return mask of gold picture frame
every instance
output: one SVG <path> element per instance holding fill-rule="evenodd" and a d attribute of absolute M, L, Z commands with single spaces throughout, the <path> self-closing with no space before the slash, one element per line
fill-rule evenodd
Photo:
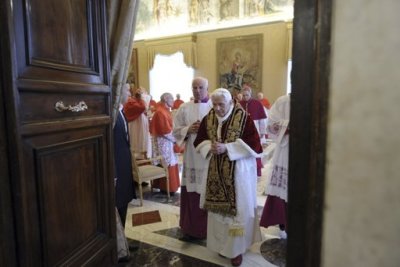
<path fill-rule="evenodd" d="M 217 76 L 219 80 L 219 86 L 223 88 L 229 88 L 233 83 L 242 87 L 246 85 L 250 86 L 255 92 L 261 90 L 262 82 L 262 64 L 263 60 L 262 56 L 263 38 L 263 34 L 254 34 L 256 35 L 251 35 L 217 39 Z"/>

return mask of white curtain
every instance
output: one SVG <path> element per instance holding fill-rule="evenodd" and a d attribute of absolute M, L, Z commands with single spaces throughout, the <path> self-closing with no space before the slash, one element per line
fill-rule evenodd
<path fill-rule="evenodd" d="M 107 0 L 108 30 L 111 66 L 111 81 L 113 101 L 112 115 L 113 121 L 113 126 L 114 126 L 120 102 L 121 88 L 126 82 L 128 74 L 133 45 L 133 43 L 139 0 Z"/>

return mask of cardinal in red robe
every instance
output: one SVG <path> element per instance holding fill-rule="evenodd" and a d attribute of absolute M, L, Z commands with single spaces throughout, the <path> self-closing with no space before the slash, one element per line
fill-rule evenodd
<path fill-rule="evenodd" d="M 173 148 L 176 141 L 172 133 L 173 123 L 172 115 L 170 109 L 173 104 L 173 96 L 169 93 L 165 93 L 161 97 L 161 101 L 157 105 L 150 124 L 150 132 L 153 137 L 153 141 L 154 145 L 153 150 L 153 156 L 162 155 L 168 167 L 169 177 L 169 188 L 171 193 L 176 192 L 180 186 L 179 172 L 178 165 L 178 160 Z M 153 181 L 153 188 L 158 188 L 162 191 L 166 191 L 166 179 L 163 178 Z"/>
<path fill-rule="evenodd" d="M 259 100 L 266 109 L 269 110 L 271 105 L 270 104 L 269 100 L 266 98 L 264 96 L 262 92 L 259 92 L 257 95 L 258 100 Z"/>
<path fill-rule="evenodd" d="M 180 94 L 176 94 L 176 98 L 173 104 L 172 108 L 173 110 L 177 110 L 180 106 L 180 105 L 184 103 L 184 101 L 180 99 Z"/>

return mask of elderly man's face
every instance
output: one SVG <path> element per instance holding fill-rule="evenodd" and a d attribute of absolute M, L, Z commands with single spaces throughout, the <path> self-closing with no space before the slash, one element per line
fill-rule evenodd
<path fill-rule="evenodd" d="M 251 96 L 251 95 L 250 91 L 245 90 L 242 92 L 243 98 L 243 100 L 248 101 L 250 100 Z"/>
<path fill-rule="evenodd" d="M 230 101 L 224 100 L 226 99 L 222 96 L 213 96 L 212 99 L 213 108 L 218 116 L 220 117 L 224 117 L 227 113 L 229 110 L 230 106 L 232 102 L 230 99 Z"/>
<path fill-rule="evenodd" d="M 192 89 L 194 100 L 201 100 L 207 97 L 208 92 L 208 88 L 206 82 L 202 80 L 194 80 L 192 84 Z"/>

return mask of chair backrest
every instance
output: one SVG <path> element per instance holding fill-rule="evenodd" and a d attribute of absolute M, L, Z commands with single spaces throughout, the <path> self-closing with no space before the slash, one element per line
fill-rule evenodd
<path fill-rule="evenodd" d="M 151 181 L 165 177 L 166 181 L 167 189 L 167 201 L 171 200 L 170 199 L 169 182 L 169 177 L 168 166 L 165 161 L 161 155 L 159 156 L 148 159 L 137 159 L 133 150 L 132 153 L 132 168 L 133 176 L 134 180 L 138 183 L 140 200 L 140 206 L 143 206 L 143 195 L 142 182 L 150 182 L 151 186 L 151 192 L 153 187 Z M 157 166 L 155 161 L 160 161 L 162 166 Z"/>
<path fill-rule="evenodd" d="M 139 170 L 138 165 L 136 161 L 136 158 L 135 153 L 131 153 L 132 157 L 131 155 L 132 161 L 132 168 L 133 176 L 134 180 L 138 182 L 139 180 Z"/>
<path fill-rule="evenodd" d="M 165 161 L 163 157 L 159 155 L 153 158 L 147 159 L 140 159 L 136 158 L 136 152 L 135 154 L 134 151 L 131 153 L 132 163 L 132 167 L 133 177 L 136 182 L 142 182 L 140 178 L 141 178 L 141 172 L 140 167 L 144 165 L 153 165 L 161 168 L 164 169 L 166 177 L 170 176 L 169 175 L 168 170 L 168 165 Z M 158 163 L 162 165 L 160 167 Z M 158 179 L 156 178 L 155 178 L 153 179 Z"/>

